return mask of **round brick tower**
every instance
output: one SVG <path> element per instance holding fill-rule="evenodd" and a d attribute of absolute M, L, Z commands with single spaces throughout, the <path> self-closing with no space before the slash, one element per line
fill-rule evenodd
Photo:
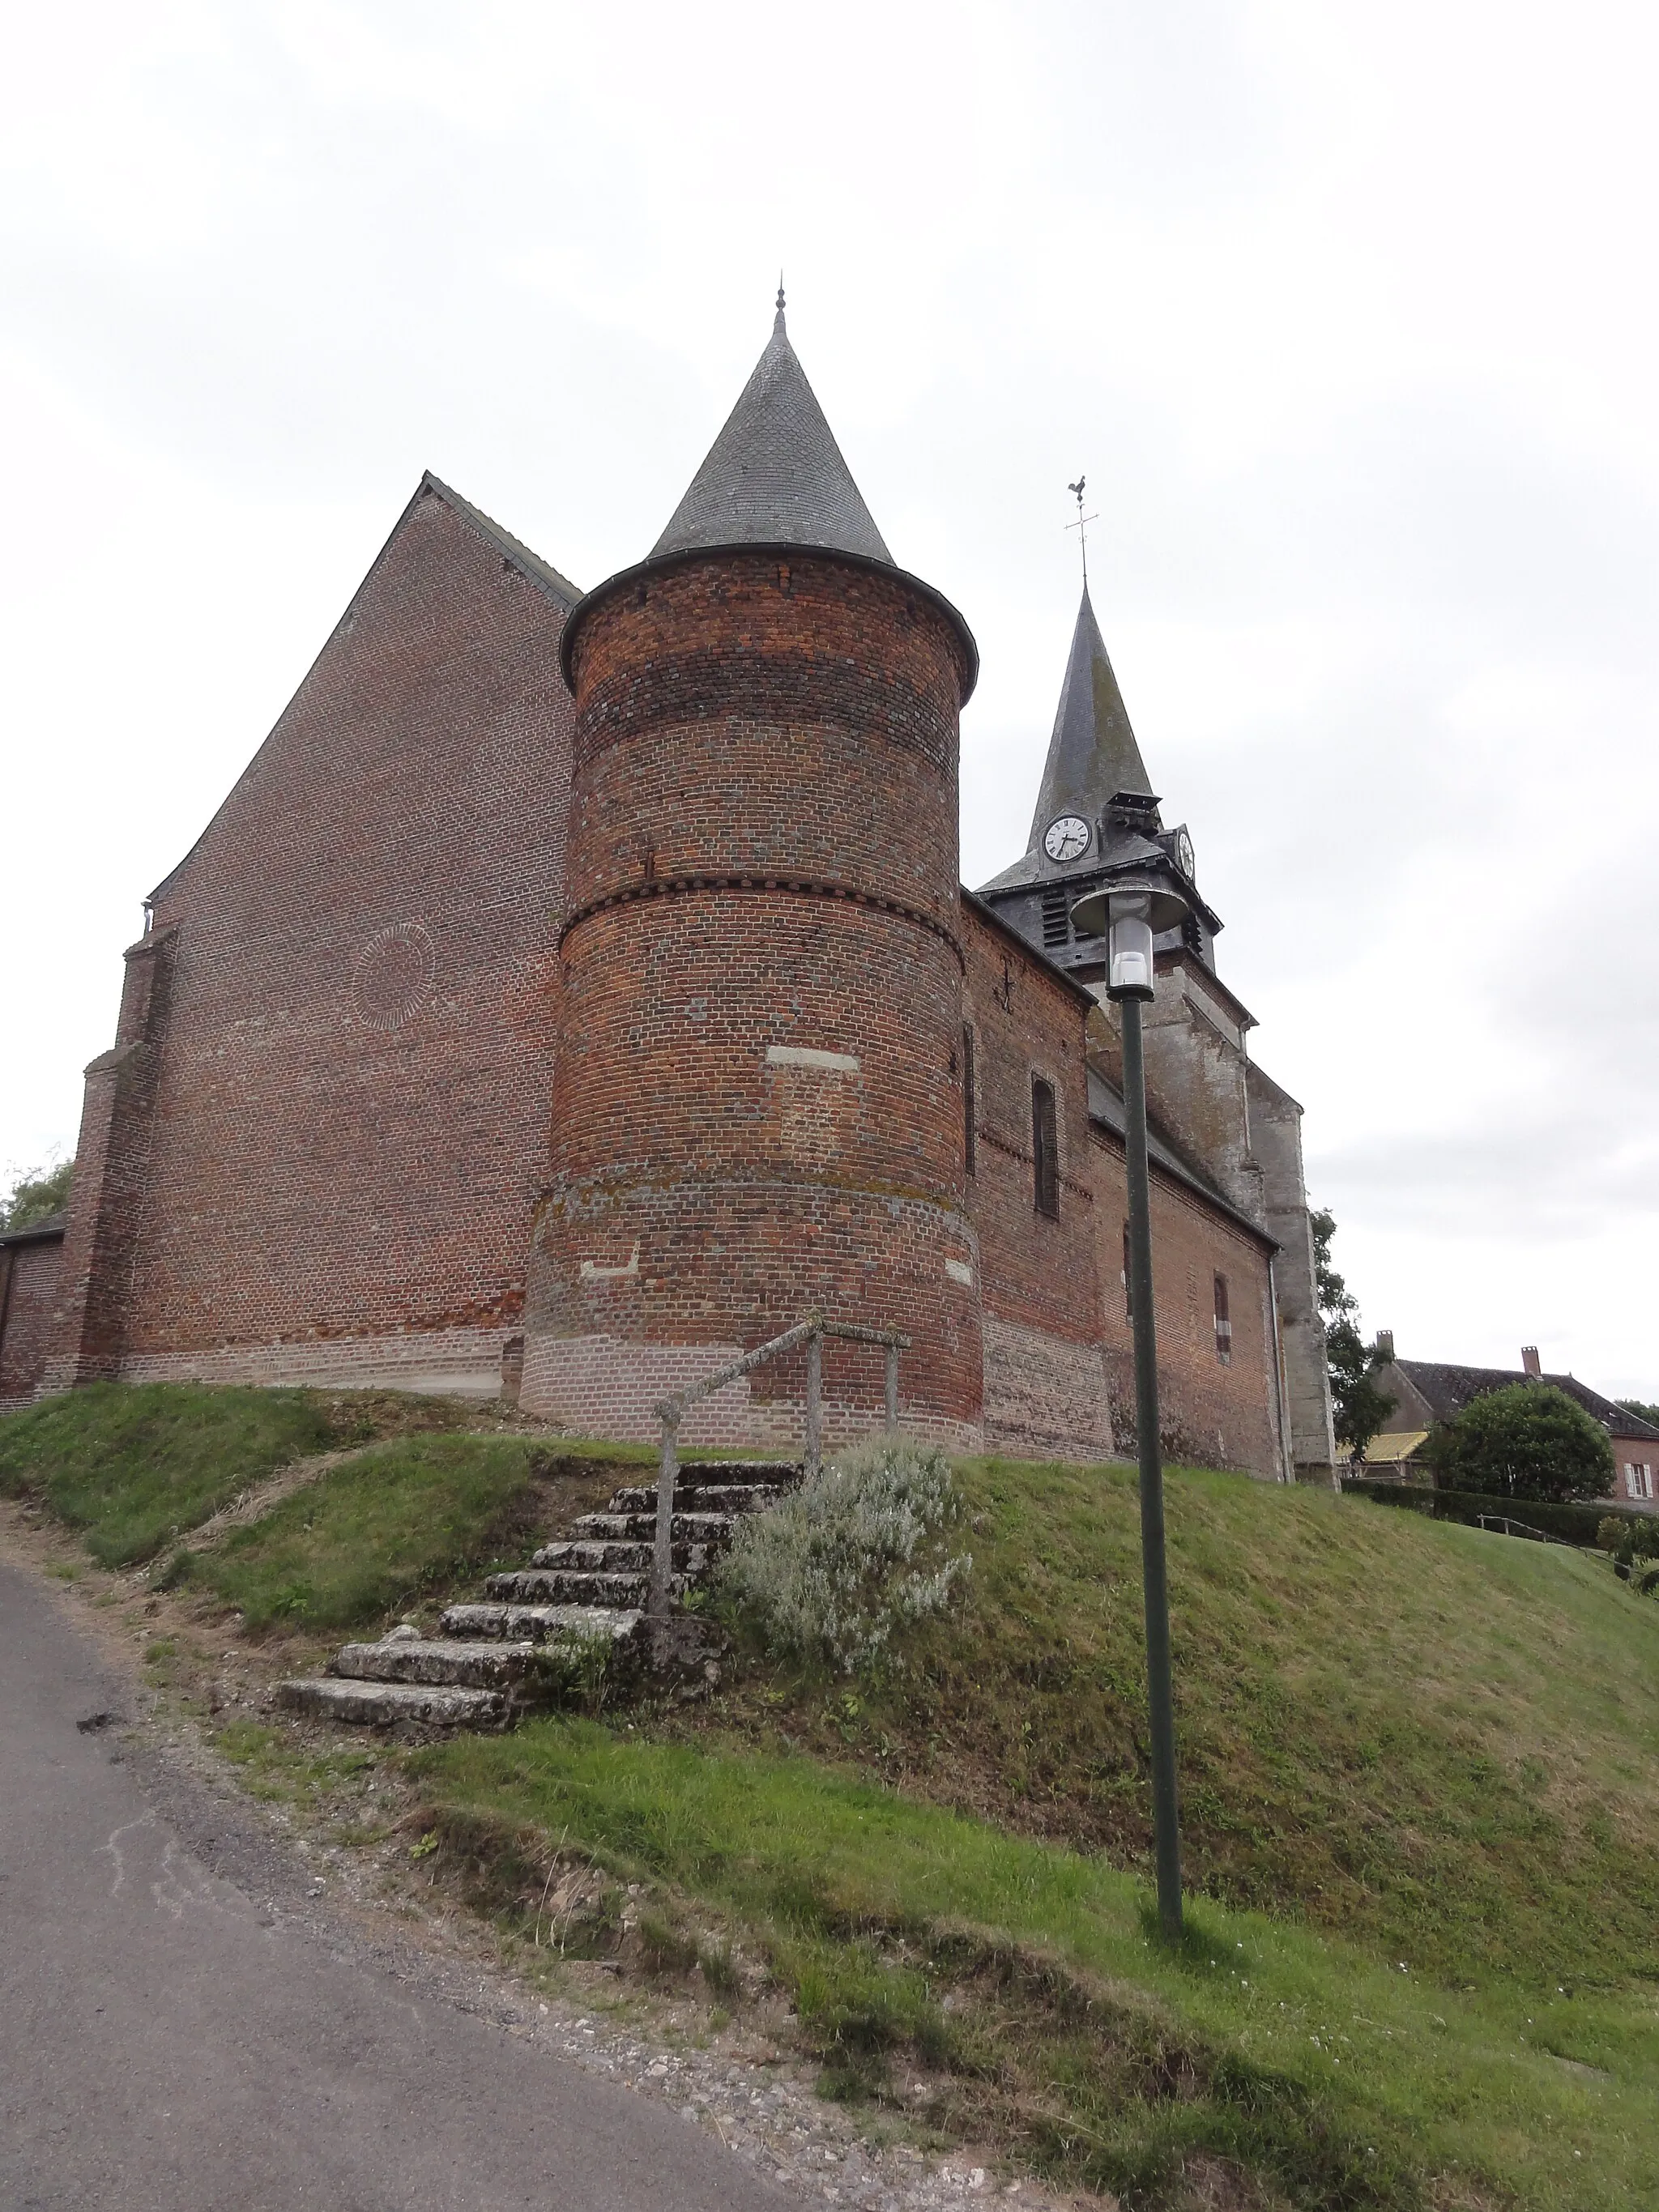
<path fill-rule="evenodd" d="M 526 1324 L 523 1402 L 598 1433 L 652 1435 L 656 1401 L 821 1310 L 827 1318 L 906 1331 L 900 1397 L 904 1425 L 960 1444 L 976 1442 L 982 1394 L 977 1252 L 963 1205 L 963 967 L 958 933 L 958 714 L 977 673 L 973 638 L 948 602 L 892 563 L 788 342 L 781 301 L 773 337 L 732 414 L 650 557 L 591 592 L 569 617 L 562 650 L 576 713 L 550 1179 L 537 1211 Z M 798 1353 L 706 1400 L 686 1438 L 732 1443 L 799 1441 L 804 1361 Z M 880 1421 L 882 1354 L 830 1341 L 824 1348 L 825 1434 L 857 1434 Z"/>

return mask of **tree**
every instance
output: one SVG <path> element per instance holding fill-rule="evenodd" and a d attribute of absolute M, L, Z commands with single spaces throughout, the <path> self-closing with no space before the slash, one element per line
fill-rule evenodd
<path fill-rule="evenodd" d="M 73 1166 L 71 1161 L 58 1161 L 17 1176 L 9 1194 L 0 1200 L 0 1233 L 30 1227 L 67 1206 Z"/>
<path fill-rule="evenodd" d="M 1335 1441 L 1352 1449 L 1356 1460 L 1363 1462 L 1366 1446 L 1382 1430 L 1396 1401 L 1374 1381 L 1382 1362 L 1374 1346 L 1366 1346 L 1358 1323 L 1358 1303 L 1331 1262 L 1331 1245 L 1337 1224 L 1328 1208 L 1310 1213 L 1317 1299 L 1325 1326 L 1327 1359 L 1333 1395 Z"/>
<path fill-rule="evenodd" d="M 1611 1445 L 1601 1425 L 1564 1392 L 1550 1384 L 1528 1381 L 1474 1397 L 1455 1418 L 1433 1430 L 1424 1451 L 1438 1486 L 1446 1489 L 1540 1502 L 1608 1495 L 1613 1486 L 1614 1464 Z"/>
<path fill-rule="evenodd" d="M 1633 1399 L 1620 1399 L 1615 1401 L 1623 1410 L 1632 1413 L 1650 1424 L 1659 1426 L 1659 1405 Z"/>

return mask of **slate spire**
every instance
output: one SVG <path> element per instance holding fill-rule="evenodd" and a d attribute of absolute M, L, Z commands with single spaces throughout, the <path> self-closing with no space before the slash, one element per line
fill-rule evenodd
<path fill-rule="evenodd" d="M 891 564 L 891 556 L 866 507 L 787 334 L 781 281 L 772 336 L 727 421 L 653 550 L 653 557 L 694 550 L 757 544 L 823 547 Z"/>
<path fill-rule="evenodd" d="M 1108 802 L 1121 791 L 1152 794 L 1152 789 L 1091 602 L 1085 582 L 1031 830 L 1030 848 L 1040 854 L 1044 831 L 1059 816 L 1073 812 L 1094 823 Z"/>

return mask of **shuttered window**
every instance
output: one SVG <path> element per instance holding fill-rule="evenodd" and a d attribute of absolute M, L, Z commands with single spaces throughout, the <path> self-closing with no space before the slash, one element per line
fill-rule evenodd
<path fill-rule="evenodd" d="M 1231 1364 L 1232 1336 L 1227 1278 L 1218 1272 L 1214 1276 L 1214 1331 L 1218 1357 L 1223 1366 Z"/>

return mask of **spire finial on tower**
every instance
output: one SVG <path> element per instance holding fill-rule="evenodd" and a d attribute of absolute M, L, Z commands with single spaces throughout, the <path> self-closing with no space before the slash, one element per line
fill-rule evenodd
<path fill-rule="evenodd" d="M 1087 592 L 1086 543 L 1086 524 L 1098 519 L 1097 514 L 1085 515 L 1083 511 L 1086 478 L 1081 472 L 1076 483 L 1069 483 L 1066 489 L 1075 495 L 1078 509 L 1077 520 L 1066 526 L 1067 529 L 1076 529 L 1079 532 L 1084 589 Z"/>
<path fill-rule="evenodd" d="M 779 283 L 776 297 L 776 323 L 779 327 L 782 326 L 785 307 L 785 294 L 783 271 L 781 268 Z"/>

